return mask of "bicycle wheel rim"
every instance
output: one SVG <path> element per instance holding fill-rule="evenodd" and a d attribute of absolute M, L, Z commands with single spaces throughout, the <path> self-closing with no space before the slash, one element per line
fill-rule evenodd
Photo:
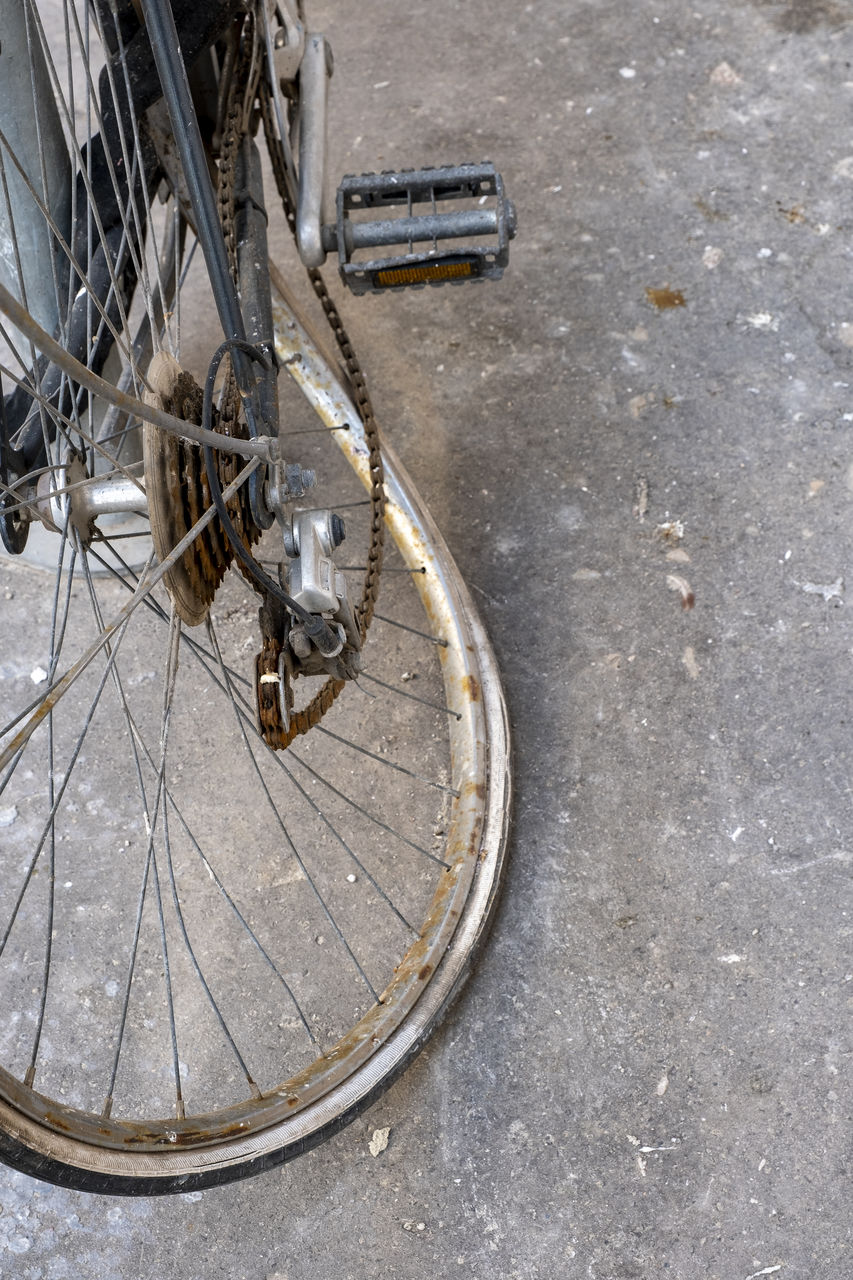
<path fill-rule="evenodd" d="M 441 581 L 434 604 L 449 620 L 445 636 L 457 660 L 464 652 L 468 677 L 477 682 L 477 697 L 470 700 L 482 772 L 474 784 L 483 808 L 475 852 L 475 871 L 453 934 L 435 969 L 421 980 L 421 990 L 407 1015 L 386 1040 L 330 1090 L 298 1111 L 246 1137 L 238 1136 L 215 1145 L 194 1145 L 192 1150 L 125 1151 L 79 1141 L 9 1105 L 8 1098 L 0 1098 L 0 1129 L 39 1160 L 38 1175 L 79 1187 L 147 1195 L 214 1185 L 288 1160 L 306 1151 L 353 1119 L 398 1077 L 438 1025 L 464 982 L 490 923 L 501 882 L 511 804 L 511 786 L 508 721 L 498 669 L 482 624 L 442 539 L 393 452 L 385 446 L 389 526 L 409 552 L 426 540 Z"/>

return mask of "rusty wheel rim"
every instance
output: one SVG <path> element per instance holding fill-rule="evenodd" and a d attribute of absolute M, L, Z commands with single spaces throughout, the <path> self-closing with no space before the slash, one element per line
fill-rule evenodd
<path fill-rule="evenodd" d="M 445 698 L 454 713 L 448 720 L 450 811 L 443 853 L 448 866 L 439 878 L 417 939 L 406 949 L 379 999 L 346 1033 L 301 1069 L 261 1091 L 261 1096 L 215 1110 L 157 1120 L 124 1118 L 65 1105 L 3 1071 L 0 1082 L 3 1127 L 22 1143 L 74 1168 L 105 1170 L 116 1179 L 172 1179 L 260 1160 L 267 1153 L 299 1148 L 393 1078 L 432 1029 L 466 973 L 497 892 L 504 853 L 509 795 L 507 720 L 496 665 L 477 615 L 444 543 L 394 455 L 386 449 L 386 523 L 406 567 L 426 571 L 413 574 L 428 631 L 443 642 L 438 647 Z M 338 425 L 345 418 L 350 429 L 333 435 L 355 474 L 365 481 L 366 448 L 349 395 L 283 298 L 279 298 L 277 320 L 278 351 L 322 421 Z M 287 363 L 297 349 L 300 359 Z"/>

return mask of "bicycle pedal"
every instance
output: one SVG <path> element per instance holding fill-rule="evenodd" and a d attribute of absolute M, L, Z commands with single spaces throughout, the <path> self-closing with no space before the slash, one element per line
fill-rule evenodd
<path fill-rule="evenodd" d="M 345 176 L 337 190 L 336 224 L 323 227 L 324 248 L 338 253 L 340 273 L 346 285 L 357 295 L 426 285 L 457 284 L 480 279 L 500 279 L 509 260 L 509 243 L 516 231 L 515 208 L 505 194 L 502 179 L 492 164 L 479 164 Z M 389 257 L 371 257 L 370 250 L 396 246 L 399 252 Z M 466 201 L 467 207 L 447 207 Z"/>

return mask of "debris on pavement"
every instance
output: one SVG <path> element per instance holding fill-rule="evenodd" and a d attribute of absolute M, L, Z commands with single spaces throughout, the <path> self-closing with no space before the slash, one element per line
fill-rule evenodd
<path fill-rule="evenodd" d="M 376 1157 L 387 1149 L 390 1132 L 390 1127 L 385 1127 L 374 1130 L 373 1135 L 369 1143 L 369 1150 L 372 1156 Z"/>

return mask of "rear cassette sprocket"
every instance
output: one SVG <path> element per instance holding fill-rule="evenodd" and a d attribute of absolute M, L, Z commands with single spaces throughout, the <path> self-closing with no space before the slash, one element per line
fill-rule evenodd
<path fill-rule="evenodd" d="M 151 534 L 158 560 L 163 561 L 210 506 L 212 501 L 202 452 L 198 445 L 178 438 L 147 422 L 143 426 L 143 451 Z M 204 622 L 217 589 L 235 555 L 217 517 L 213 518 L 164 576 L 166 588 L 180 618 L 191 627 Z M 203 394 L 200 387 L 169 353 L 162 350 L 154 355 L 147 374 L 146 402 L 194 424 L 201 424 Z M 258 541 L 260 533 L 252 518 L 247 489 L 245 485 L 227 506 L 235 529 L 248 549 Z M 227 487 L 236 474 L 234 457 L 221 455 L 217 465 L 220 484 Z M 218 421 L 214 425 L 227 434 L 235 434 L 234 425 Z"/>

